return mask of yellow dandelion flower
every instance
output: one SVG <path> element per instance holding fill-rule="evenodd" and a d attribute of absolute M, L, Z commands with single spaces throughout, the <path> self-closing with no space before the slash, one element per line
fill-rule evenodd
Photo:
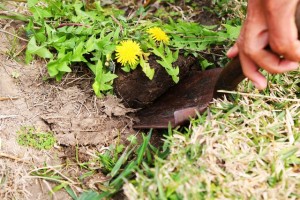
<path fill-rule="evenodd" d="M 157 27 L 153 27 L 153 28 L 148 29 L 148 31 L 147 31 L 150 35 L 155 41 L 167 43 L 169 42 L 169 37 L 167 35 L 161 28 Z"/>
<path fill-rule="evenodd" d="M 137 42 L 130 40 L 126 40 L 128 41 L 122 41 L 121 44 L 116 47 L 116 54 L 117 62 L 121 63 L 123 67 L 124 66 L 127 65 L 134 66 L 138 64 L 139 57 L 142 53 L 142 51 L 139 44 Z"/>

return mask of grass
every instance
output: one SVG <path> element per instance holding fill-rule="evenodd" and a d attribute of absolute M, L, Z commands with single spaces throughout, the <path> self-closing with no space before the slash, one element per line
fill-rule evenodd
<path fill-rule="evenodd" d="M 41 150 L 47 150 L 52 149 L 56 141 L 54 134 L 51 132 L 45 132 L 38 130 L 34 127 L 21 127 L 21 129 L 16 133 L 18 134 L 17 139 L 18 144 L 22 146 L 31 147 Z"/>
<path fill-rule="evenodd" d="M 300 163 L 300 120 L 299 79 L 300 70 L 287 74 L 270 76 L 271 83 L 269 88 L 268 95 L 264 94 L 257 95 L 257 91 L 252 88 L 246 80 L 238 90 L 247 92 L 247 95 L 237 93 L 229 97 L 234 100 L 220 99 L 214 100 L 206 113 L 193 120 L 189 128 L 179 132 L 174 130 L 174 135 L 167 137 L 166 142 L 170 144 L 170 154 L 166 160 L 157 159 L 152 169 L 142 170 L 136 173 L 136 180 L 127 183 L 124 187 L 125 193 L 129 199 L 296 199 L 300 197 L 299 167 Z"/>

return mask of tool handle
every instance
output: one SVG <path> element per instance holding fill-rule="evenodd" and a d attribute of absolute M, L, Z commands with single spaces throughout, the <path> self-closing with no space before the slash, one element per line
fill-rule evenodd
<path fill-rule="evenodd" d="M 215 86 L 214 95 L 214 97 L 219 97 L 223 94 L 217 92 L 217 90 L 235 90 L 237 86 L 242 80 L 246 78 L 243 73 L 240 61 L 239 56 L 237 56 L 229 62 L 225 68 L 222 71 Z M 300 3 L 298 3 L 296 11 L 296 25 L 298 30 L 298 34 L 300 37 Z"/>

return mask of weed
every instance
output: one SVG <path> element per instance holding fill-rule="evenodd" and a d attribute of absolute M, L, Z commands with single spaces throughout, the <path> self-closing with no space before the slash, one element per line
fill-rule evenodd
<path fill-rule="evenodd" d="M 153 165 L 153 162 L 156 156 L 157 157 L 164 159 L 168 153 L 168 147 L 160 150 L 156 148 L 150 144 L 151 132 L 147 136 L 143 135 L 143 142 L 139 145 L 138 145 L 133 137 L 129 138 L 130 144 L 125 148 L 122 146 L 116 146 L 104 154 L 99 155 L 99 161 L 103 167 L 104 171 L 110 179 L 106 183 L 105 182 L 101 188 L 107 188 L 100 194 L 102 198 L 103 197 L 110 197 L 121 190 L 126 180 L 133 178 L 136 172 L 141 170 L 146 169 Z"/>
<path fill-rule="evenodd" d="M 43 132 L 38 130 L 33 127 L 21 127 L 21 129 L 16 133 L 18 134 L 17 139 L 18 144 L 22 146 L 31 147 L 41 150 L 47 150 L 51 149 L 54 145 L 56 141 L 55 137 L 54 137 L 53 133 L 49 132 Z"/>
<path fill-rule="evenodd" d="M 149 55 L 155 55 L 159 58 L 157 61 L 166 71 L 176 83 L 179 81 L 179 68 L 172 65 L 177 59 L 179 51 L 186 55 L 191 54 L 202 59 L 202 69 L 212 66 L 205 62 L 206 59 L 201 56 L 201 52 L 207 51 L 213 45 L 222 45 L 233 42 L 236 37 L 236 29 L 228 24 L 219 31 L 215 31 L 216 26 L 209 27 L 200 25 L 201 24 L 179 20 L 175 20 L 169 16 L 166 21 L 156 20 L 155 15 L 148 14 L 148 19 L 144 21 L 145 8 L 140 8 L 136 14 L 132 16 L 126 16 L 123 10 L 114 8 L 110 9 L 105 8 L 98 0 L 93 3 L 85 4 L 84 1 L 74 0 L 63 1 L 57 0 L 44 1 L 28 0 L 28 5 L 31 16 L 21 18 L 19 14 L 11 13 L 10 16 L 14 16 L 27 22 L 26 35 L 30 38 L 27 46 L 26 55 L 26 62 L 29 62 L 36 56 L 49 60 L 47 66 L 50 77 L 55 78 L 60 81 L 65 74 L 72 71 L 72 65 L 79 62 L 85 63 L 93 73 L 95 77 L 93 87 L 97 97 L 104 93 L 111 92 L 113 80 L 117 77 L 114 73 L 113 66 L 117 66 L 117 62 L 121 62 L 124 71 L 129 72 L 140 66 L 149 79 L 153 78 L 155 71 L 151 67 L 148 62 Z M 132 41 L 142 48 L 136 48 L 131 49 L 132 57 L 128 57 L 128 52 L 115 52 L 123 41 Z M 133 59 L 135 60 L 130 64 L 126 62 Z M 132 52 L 134 49 L 138 50 L 138 52 Z"/>

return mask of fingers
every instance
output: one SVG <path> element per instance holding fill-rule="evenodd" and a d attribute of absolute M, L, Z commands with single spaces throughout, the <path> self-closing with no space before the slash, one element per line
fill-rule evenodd
<path fill-rule="evenodd" d="M 255 87 L 260 90 L 262 90 L 266 88 L 267 86 L 267 81 L 265 77 L 259 72 L 259 68 L 249 57 L 242 53 L 239 54 L 239 55 L 242 66 L 243 71 L 244 75 L 250 79 Z"/>
<path fill-rule="evenodd" d="M 300 61 L 300 42 L 298 39 L 298 32 L 295 21 L 295 16 L 297 5 L 300 0 L 291 0 L 287 1 L 277 0 L 262 0 L 258 1 L 249 1 L 247 18 L 243 26 L 242 31 L 236 44 L 228 50 L 227 55 L 230 59 L 238 55 L 239 55 L 242 66 L 243 72 L 253 83 L 259 90 L 267 88 L 267 80 L 259 71 L 260 67 L 273 74 L 282 73 L 294 70 L 299 67 L 297 61 Z M 272 50 L 266 50 L 266 46 L 270 45 Z"/>
<path fill-rule="evenodd" d="M 272 52 L 265 50 L 261 50 L 259 54 L 255 55 L 256 56 L 251 58 L 259 65 L 259 66 L 267 71 L 272 74 L 282 73 L 294 70 L 298 68 L 298 64 L 299 63 L 284 59 L 280 59 L 277 55 Z"/>
<path fill-rule="evenodd" d="M 228 58 L 232 58 L 236 57 L 239 53 L 239 51 L 237 43 L 235 43 L 234 46 L 233 46 L 228 50 L 226 54 Z"/>
<path fill-rule="evenodd" d="M 293 61 L 300 61 L 300 42 L 298 39 L 298 30 L 295 21 L 295 17 L 297 6 L 299 0 L 291 0 L 287 1 L 277 0 L 265 0 L 265 14 L 268 25 L 269 37 L 269 42 L 272 50 L 278 54 L 283 56 L 287 59 Z"/>

